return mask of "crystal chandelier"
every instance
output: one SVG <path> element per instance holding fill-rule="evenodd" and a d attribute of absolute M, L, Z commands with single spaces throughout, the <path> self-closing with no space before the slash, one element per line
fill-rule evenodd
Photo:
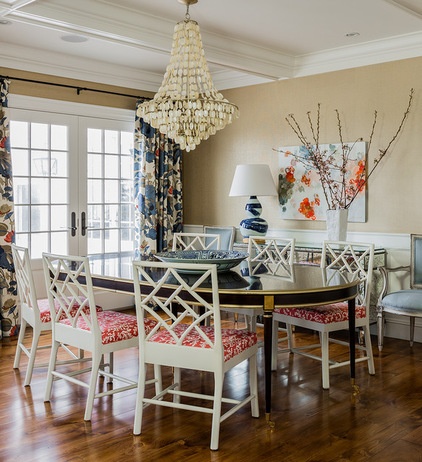
<path fill-rule="evenodd" d="M 180 145 L 181 149 L 188 151 L 194 150 L 199 143 L 223 128 L 240 115 L 237 106 L 230 103 L 215 88 L 211 78 L 204 52 L 198 23 L 190 19 L 189 6 L 199 0 L 177 0 L 187 6 L 186 14 L 184 20 L 176 24 L 173 36 L 173 42 L 170 62 L 167 67 L 162 84 L 154 98 L 141 104 L 138 110 L 138 116 Z"/>

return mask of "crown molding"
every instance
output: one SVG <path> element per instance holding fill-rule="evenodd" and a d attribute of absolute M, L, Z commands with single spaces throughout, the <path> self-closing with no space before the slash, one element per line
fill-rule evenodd
<path fill-rule="evenodd" d="M 0 51 L 0 61 L 2 67 L 63 77 L 92 82 L 118 86 L 146 91 L 156 92 L 162 80 L 162 75 L 151 73 L 133 68 L 118 66 L 111 64 L 73 56 L 67 56 L 57 53 L 42 51 L 14 45 L 10 45 L 7 47 L 3 47 Z"/>
<path fill-rule="evenodd" d="M 304 55 L 297 57 L 293 77 L 300 77 L 333 71 L 349 69 L 358 67 L 395 61 L 422 56 L 422 33 L 415 33 L 402 36 L 395 37 L 385 40 L 365 43 L 358 45 L 340 48 L 310 55 Z"/>

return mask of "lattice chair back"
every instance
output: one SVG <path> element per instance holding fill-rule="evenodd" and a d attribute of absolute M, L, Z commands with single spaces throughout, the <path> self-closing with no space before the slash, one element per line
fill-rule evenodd
<path fill-rule="evenodd" d="M 18 294 L 21 306 L 21 310 L 25 312 L 26 316 L 30 316 L 34 319 L 40 319 L 40 312 L 37 299 L 36 289 L 33 278 L 29 253 L 27 248 L 12 245 L 12 253 L 18 291 Z"/>
<path fill-rule="evenodd" d="M 202 233 L 174 233 L 173 238 L 172 251 L 181 250 L 220 250 L 221 246 L 221 238 L 220 234 Z"/>
<path fill-rule="evenodd" d="M 275 276 L 293 277 L 292 266 L 294 262 L 295 242 L 295 238 L 268 238 L 264 240 L 260 238 L 249 237 L 248 251 L 249 255 L 248 263 L 250 276 L 264 273 Z"/>
<path fill-rule="evenodd" d="M 324 281 L 326 285 L 340 284 L 345 282 L 360 281 L 358 294 L 356 298 L 356 304 L 366 307 L 367 316 L 369 315 L 370 297 L 370 290 L 372 283 L 374 252 L 374 244 L 355 243 L 336 241 L 324 241 L 321 259 L 321 267 L 323 270 Z"/>
<path fill-rule="evenodd" d="M 56 306 L 56 312 L 51 314 L 53 322 L 53 329 L 61 329 L 62 336 L 67 331 L 69 336 L 78 335 L 87 339 L 91 337 L 91 342 L 96 341 L 101 343 L 101 333 L 98 325 L 97 314 L 97 309 L 90 309 L 91 306 L 96 307 L 88 259 L 86 257 L 72 256 L 71 262 L 66 256 L 43 253 L 43 258 L 44 272 L 46 279 L 47 294 L 50 302 L 50 306 Z"/>
<path fill-rule="evenodd" d="M 171 364 L 180 366 L 190 364 L 195 368 L 195 362 L 202 363 L 206 361 L 205 357 L 209 355 L 209 359 L 214 365 L 213 356 L 221 361 L 222 355 L 222 346 L 217 274 L 215 265 L 195 265 L 195 270 L 204 273 L 195 275 L 183 274 L 183 269 L 192 269 L 191 265 L 175 264 L 156 262 L 143 262 L 134 262 L 135 298 L 141 303 L 137 308 L 138 322 L 141 326 L 144 318 L 151 318 L 158 322 L 148 334 L 142 328 L 139 333 L 141 347 L 141 353 L 156 355 L 165 361 L 168 354 L 171 359 Z M 212 288 L 210 298 L 204 296 L 199 287 L 204 283 Z M 180 361 L 175 360 L 174 354 L 180 357 Z M 157 281 L 157 272 L 161 275 Z M 191 348 L 199 345 L 203 348 Z M 177 303 L 177 311 L 173 308 Z M 143 281 L 149 285 L 142 285 Z M 213 326 L 209 326 L 211 319 Z M 194 308 L 200 306 L 201 310 Z"/>

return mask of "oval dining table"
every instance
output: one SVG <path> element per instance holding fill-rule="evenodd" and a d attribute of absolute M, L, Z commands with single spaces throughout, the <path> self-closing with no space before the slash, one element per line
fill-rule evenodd
<path fill-rule="evenodd" d="M 244 275 L 244 269 L 238 267 L 231 270 L 218 273 L 220 306 L 235 308 L 263 309 L 264 350 L 265 378 L 265 408 L 266 418 L 269 424 L 273 425 L 271 418 L 271 357 L 273 310 L 277 307 L 310 307 L 344 301 L 348 302 L 350 361 L 350 376 L 352 387 L 352 393 L 356 394 L 355 373 L 355 300 L 357 295 L 359 281 L 346 281 L 340 273 L 338 278 L 329 277 L 329 284 L 323 270 L 318 266 L 303 264 L 293 264 L 288 273 L 278 276 L 262 274 L 251 277 Z M 134 289 L 132 275 L 132 262 L 134 258 L 132 253 L 121 253 L 89 256 L 91 267 L 93 286 L 126 294 L 134 294 Z M 208 288 L 206 282 L 203 289 L 206 294 Z M 142 289 L 148 291 L 148 283 Z M 191 279 L 194 275 L 184 275 Z"/>

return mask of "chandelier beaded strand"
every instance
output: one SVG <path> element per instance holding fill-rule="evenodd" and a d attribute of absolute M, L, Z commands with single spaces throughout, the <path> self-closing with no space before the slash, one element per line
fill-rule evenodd
<path fill-rule="evenodd" d="M 153 99 L 140 105 L 137 114 L 145 121 L 180 145 L 181 149 L 188 151 L 194 150 L 200 143 L 216 133 L 239 116 L 239 111 L 237 107 L 229 102 L 215 88 L 211 78 L 204 52 L 198 23 L 190 19 L 189 10 L 189 5 L 197 2 L 197 0 L 178 0 L 187 6 L 187 11 L 184 20 L 177 23 L 174 30 L 171 57 L 161 86 Z"/>

